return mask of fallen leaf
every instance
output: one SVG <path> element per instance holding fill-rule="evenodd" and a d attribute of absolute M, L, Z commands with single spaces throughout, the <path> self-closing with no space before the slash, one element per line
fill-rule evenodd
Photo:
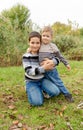
<path fill-rule="evenodd" d="M 79 95 L 80 94 L 79 90 L 73 90 L 73 92 L 75 95 Z"/>
<path fill-rule="evenodd" d="M 19 122 L 20 121 L 17 120 L 13 121 L 13 125 L 17 125 Z"/>
<path fill-rule="evenodd" d="M 4 114 L 0 114 L 0 118 L 4 118 L 6 116 Z"/>
<path fill-rule="evenodd" d="M 12 110 L 16 108 L 15 107 L 14 105 L 9 105 L 8 108 Z"/>
<path fill-rule="evenodd" d="M 22 128 L 23 124 L 22 126 L 22 123 L 18 123 L 18 128 Z"/>
<path fill-rule="evenodd" d="M 46 125 L 41 125 L 43 126 L 39 126 L 38 129 L 40 130 L 44 130 L 46 127 Z"/>
<path fill-rule="evenodd" d="M 21 114 L 19 114 L 18 117 L 19 120 L 23 120 L 23 115 Z"/>
<path fill-rule="evenodd" d="M 54 126 L 51 122 L 50 125 L 50 130 L 54 130 Z"/>
<path fill-rule="evenodd" d="M 59 113 L 62 118 L 63 114 L 63 113 L 61 112 Z"/>
<path fill-rule="evenodd" d="M 63 106 L 61 110 L 63 113 L 67 108 L 67 106 Z"/>
<path fill-rule="evenodd" d="M 22 128 L 22 130 L 27 130 L 27 128 Z"/>

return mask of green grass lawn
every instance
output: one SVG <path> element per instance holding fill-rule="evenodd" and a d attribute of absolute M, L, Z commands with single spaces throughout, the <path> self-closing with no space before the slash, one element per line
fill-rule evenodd
<path fill-rule="evenodd" d="M 75 100 L 75 102 L 73 103 L 68 103 L 65 99 L 63 95 L 59 95 L 58 97 L 54 97 L 50 99 L 45 99 L 44 102 L 43 106 L 39 107 L 31 107 L 28 102 L 27 100 L 26 93 L 24 87 L 25 83 L 24 82 L 24 71 L 22 67 L 4 67 L 0 68 L 0 130 L 83 130 L 83 107 L 79 109 L 77 107 L 79 103 L 83 102 L 83 61 L 70 61 L 71 67 L 72 68 L 69 72 L 63 64 L 60 64 L 57 68 L 62 79 L 64 83 L 71 93 L 72 93 Z"/>

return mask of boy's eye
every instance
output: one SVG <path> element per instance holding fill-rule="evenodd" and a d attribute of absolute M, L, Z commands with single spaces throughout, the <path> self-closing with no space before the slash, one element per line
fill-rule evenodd
<path fill-rule="evenodd" d="M 37 44 L 40 44 L 40 42 L 37 42 Z"/>
<path fill-rule="evenodd" d="M 48 34 L 47 37 L 49 37 Z"/>
<path fill-rule="evenodd" d="M 46 37 L 48 35 L 43 35 L 41 36 Z"/>
<path fill-rule="evenodd" d="M 41 35 L 44 37 L 50 37 L 47 35 Z"/>

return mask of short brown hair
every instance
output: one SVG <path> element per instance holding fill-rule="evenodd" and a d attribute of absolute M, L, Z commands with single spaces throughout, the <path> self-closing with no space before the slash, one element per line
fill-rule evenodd
<path fill-rule="evenodd" d="M 51 36 L 53 36 L 53 31 L 51 27 L 52 26 L 44 26 L 43 30 L 42 28 L 42 33 L 45 32 L 50 32 Z"/>
<path fill-rule="evenodd" d="M 37 37 L 40 39 L 40 43 L 41 41 L 41 36 L 39 32 L 33 31 L 29 34 L 29 41 L 32 39 L 30 38 Z"/>

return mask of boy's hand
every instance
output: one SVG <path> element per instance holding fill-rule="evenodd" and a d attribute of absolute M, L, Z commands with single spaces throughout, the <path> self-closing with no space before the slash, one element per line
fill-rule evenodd
<path fill-rule="evenodd" d="M 54 66 L 54 64 L 53 60 L 51 60 L 47 58 L 43 59 L 45 60 L 39 65 L 49 64 L 51 67 L 51 65 Z"/>
<path fill-rule="evenodd" d="M 40 65 L 48 64 L 49 63 L 49 59 L 47 58 L 45 58 L 41 63 Z"/>
<path fill-rule="evenodd" d="M 71 70 L 71 69 L 70 65 L 68 65 L 66 66 L 69 71 Z"/>
<path fill-rule="evenodd" d="M 42 67 L 46 70 L 52 70 L 54 67 L 55 66 L 53 60 L 51 60 L 47 58 L 45 58 L 45 59 L 41 64 Z"/>
<path fill-rule="evenodd" d="M 47 64 L 49 63 L 46 63 L 41 66 L 46 70 L 52 70 L 54 67 L 55 66 L 51 63 Z"/>

